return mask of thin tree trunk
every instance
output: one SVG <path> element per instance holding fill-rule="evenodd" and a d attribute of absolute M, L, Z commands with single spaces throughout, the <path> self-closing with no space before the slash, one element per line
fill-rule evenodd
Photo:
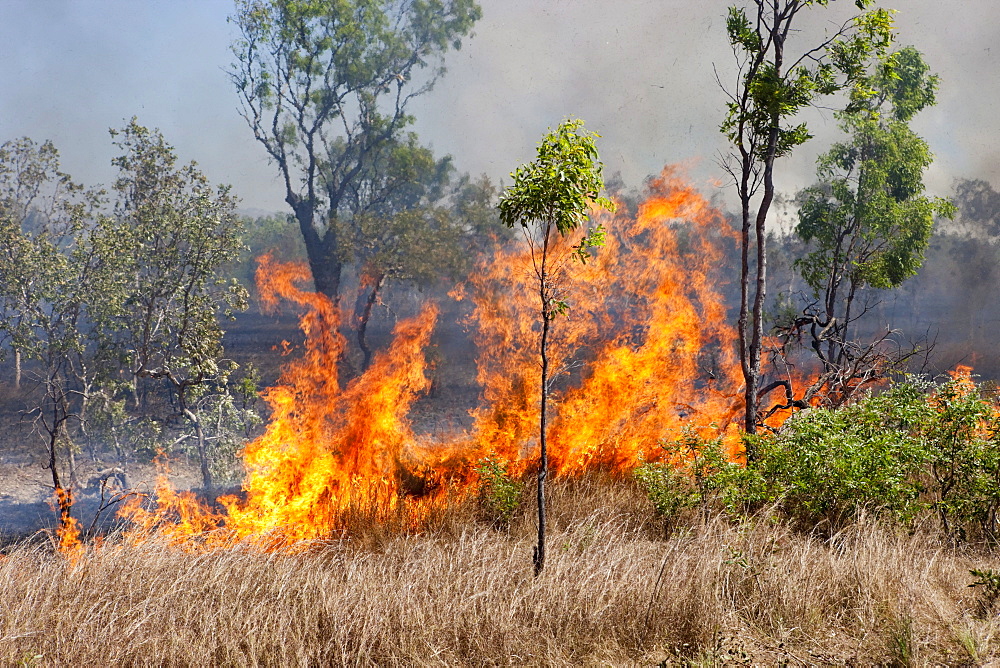
<path fill-rule="evenodd" d="M 203 482 L 202 486 L 204 491 L 208 493 L 212 491 L 214 486 L 210 468 L 210 464 L 209 457 L 204 429 L 199 416 L 187 407 L 182 394 L 184 388 L 179 388 L 178 393 L 181 410 L 182 414 L 190 421 L 195 430 L 197 448 L 201 473 Z"/>
<path fill-rule="evenodd" d="M 15 348 L 14 353 L 14 363 L 15 367 L 14 388 L 16 390 L 20 390 L 22 373 L 22 358 L 20 348 Z"/>
<path fill-rule="evenodd" d="M 48 448 L 48 464 L 59 511 L 59 528 L 64 531 L 70 528 L 73 522 L 71 513 L 73 501 L 71 488 L 64 487 L 58 467 L 58 449 L 59 438 L 67 418 L 67 411 L 62 398 L 57 390 L 50 390 L 50 397 L 52 401 L 52 425 L 48 432 L 49 437 Z"/>
<path fill-rule="evenodd" d="M 538 513 L 538 534 L 534 557 L 534 572 L 537 577 L 544 567 L 545 555 L 546 522 L 545 501 L 545 485 L 548 469 L 547 446 L 546 432 L 547 428 L 547 402 L 548 358 L 547 351 L 548 337 L 551 321 L 548 311 L 547 305 L 543 305 L 543 318 L 540 345 L 541 369 L 540 430 L 539 438 L 540 450 L 540 458 L 538 474 L 537 499 Z M 541 292 L 543 300 L 546 298 L 544 265 L 543 263 L 542 286 Z"/>
<path fill-rule="evenodd" d="M 550 228 L 546 226 L 542 247 L 542 252 L 539 275 L 539 295 L 541 300 L 542 328 L 540 342 L 541 375 L 540 424 L 539 440 L 540 450 L 537 491 L 538 529 L 537 544 L 534 551 L 534 573 L 537 577 L 544 567 L 545 557 L 546 525 L 545 486 L 548 470 L 547 443 L 547 411 L 548 365 L 547 345 L 551 322 L 551 310 L 547 270 L 547 254 Z"/>
<path fill-rule="evenodd" d="M 372 312 L 374 304 L 377 303 L 381 289 L 384 285 L 386 277 L 384 273 L 379 273 L 371 286 L 371 290 L 357 319 L 357 340 L 361 351 L 363 355 L 362 367 L 361 369 L 362 373 L 368 369 L 370 365 L 372 356 L 372 351 L 367 342 L 366 336 L 367 328 Z"/>

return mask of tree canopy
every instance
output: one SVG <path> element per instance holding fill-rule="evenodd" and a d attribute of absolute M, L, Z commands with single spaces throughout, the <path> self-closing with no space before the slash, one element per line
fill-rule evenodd
<path fill-rule="evenodd" d="M 281 173 L 288 203 L 295 215 L 306 246 L 316 288 L 335 301 L 339 299 L 344 250 L 354 237 L 343 233 L 343 226 L 353 226 L 356 216 L 401 194 L 410 184 L 404 176 L 419 152 L 411 136 L 403 133 L 414 118 L 407 112 L 410 101 L 430 90 L 443 71 L 443 53 L 459 46 L 482 12 L 473 0 L 240 0 L 234 19 L 241 36 L 232 46 L 236 59 L 230 74 L 243 103 L 243 114 L 253 132 Z"/>
<path fill-rule="evenodd" d="M 908 123 L 918 111 L 934 103 L 938 81 L 915 48 L 906 47 L 888 56 L 891 65 L 875 70 L 865 83 L 875 93 L 854 107 L 837 114 L 847 139 L 837 143 L 817 160 L 819 183 L 799 193 L 800 209 L 796 234 L 806 243 L 807 253 L 795 263 L 817 301 L 806 309 L 804 323 L 811 325 L 813 347 L 823 364 L 825 392 L 836 402 L 845 401 L 864 379 L 876 380 L 886 362 L 875 347 L 850 341 L 850 328 L 869 306 L 857 300 L 866 288 L 894 289 L 920 269 L 937 215 L 951 215 L 954 207 L 946 200 L 924 196 L 923 174 L 934 159 L 926 142 L 914 133 Z"/>

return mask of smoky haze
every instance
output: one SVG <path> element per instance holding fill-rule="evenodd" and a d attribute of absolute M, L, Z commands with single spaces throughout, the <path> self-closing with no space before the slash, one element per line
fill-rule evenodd
<path fill-rule="evenodd" d="M 417 132 L 439 153 L 452 155 L 459 170 L 498 179 L 532 156 L 536 139 L 566 116 L 579 116 L 603 136 L 599 146 L 609 173 L 620 172 L 627 186 L 635 186 L 669 162 L 684 162 L 701 183 L 725 178 L 716 161 L 724 145 L 718 130 L 725 99 L 714 78 L 733 79 L 732 56 L 725 38 L 725 12 L 730 0 L 611 2 L 604 0 L 482 0 L 483 17 L 461 50 L 447 55 L 448 75 L 414 106 Z M 159 127 L 184 160 L 196 159 L 213 181 L 231 183 L 247 209 L 284 212 L 283 191 L 262 149 L 256 145 L 238 112 L 238 101 L 226 74 L 235 27 L 226 21 L 233 4 L 227 0 L 91 0 L 6 0 L 0 8 L 0 138 L 52 139 L 62 153 L 64 169 L 85 183 L 108 183 L 113 177 L 108 127 L 120 127 L 135 114 L 144 125 Z M 1000 27 L 993 0 L 972 0 L 951 6 L 936 0 L 915 0 L 899 4 L 898 43 L 915 45 L 942 79 L 938 105 L 920 115 L 914 124 L 939 157 L 927 180 L 934 193 L 946 195 L 955 178 L 982 178 L 997 183 L 998 126 L 996 72 L 1000 70 Z M 827 111 L 810 115 L 817 138 L 780 167 L 778 188 L 788 193 L 811 181 L 813 159 L 836 137 L 835 121 Z M 806 28 L 810 36 L 848 15 L 854 4 L 845 1 L 812 13 Z"/>

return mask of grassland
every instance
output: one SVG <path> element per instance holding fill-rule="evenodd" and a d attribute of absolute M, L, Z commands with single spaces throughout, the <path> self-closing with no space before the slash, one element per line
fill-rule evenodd
<path fill-rule="evenodd" d="M 446 507 L 421 532 L 409 532 L 357 518 L 350 539 L 315 543 L 299 554 L 265 554 L 245 548 L 210 551 L 172 547 L 157 541 L 129 545 L 110 536 L 100 548 L 92 546 L 72 565 L 41 540 L 8 547 L 0 566 L 0 665 L 470 665 L 928 665 L 982 665 L 1000 657 L 1000 624 L 984 587 L 971 587 L 970 569 L 1000 568 L 995 555 L 949 546 L 928 530 L 905 532 L 862 519 L 830 538 L 806 535 L 764 515 L 742 520 L 691 515 L 667 537 L 641 491 L 631 482 L 597 478 L 556 482 L 551 497 L 549 558 L 541 577 L 531 575 L 532 513 L 527 503 L 506 529 L 488 525 L 469 501 Z"/>

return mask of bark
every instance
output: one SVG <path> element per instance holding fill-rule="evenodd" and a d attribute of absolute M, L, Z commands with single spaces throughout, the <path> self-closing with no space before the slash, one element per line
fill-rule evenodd
<path fill-rule="evenodd" d="M 379 273 L 372 283 L 370 292 L 364 302 L 363 306 L 360 313 L 357 318 L 357 339 L 363 358 L 361 371 L 364 372 L 369 368 L 372 356 L 372 351 L 366 339 L 367 328 L 372 312 L 374 306 L 378 301 L 381 290 L 385 284 L 386 276 L 384 273 Z"/>
<path fill-rule="evenodd" d="M 182 411 L 184 415 L 191 423 L 195 430 L 196 441 L 201 473 L 203 482 L 202 486 L 205 491 L 209 493 L 213 490 L 214 484 L 210 468 L 210 463 L 206 437 L 202 423 L 198 415 L 182 404 Z"/>
<path fill-rule="evenodd" d="M 548 360 L 547 350 L 549 333 L 552 319 L 546 261 L 550 230 L 546 228 L 543 242 L 539 276 L 539 293 L 541 301 L 542 327 L 540 342 L 541 376 L 540 427 L 539 437 L 540 451 L 537 492 L 538 528 L 537 542 L 533 557 L 534 573 L 537 577 L 543 569 L 545 560 L 546 524 L 545 487 L 548 470 L 547 445 L 547 414 Z"/>
<path fill-rule="evenodd" d="M 57 392 L 50 389 L 52 404 L 52 421 L 51 426 L 47 427 L 48 439 L 48 461 L 46 466 L 50 471 L 54 492 L 56 496 L 59 514 L 59 527 L 66 530 L 72 524 L 72 489 L 64 486 L 59 470 L 58 459 L 58 444 L 68 418 L 68 410 L 64 403 L 65 398 Z"/>
<path fill-rule="evenodd" d="M 335 225 L 331 222 L 321 233 L 314 224 L 315 213 L 313 202 L 299 197 L 289 191 L 285 199 L 293 209 L 303 238 L 316 291 L 328 296 L 334 304 L 339 304 L 340 287 L 342 270 L 342 262 L 339 255 L 339 241 Z"/>

